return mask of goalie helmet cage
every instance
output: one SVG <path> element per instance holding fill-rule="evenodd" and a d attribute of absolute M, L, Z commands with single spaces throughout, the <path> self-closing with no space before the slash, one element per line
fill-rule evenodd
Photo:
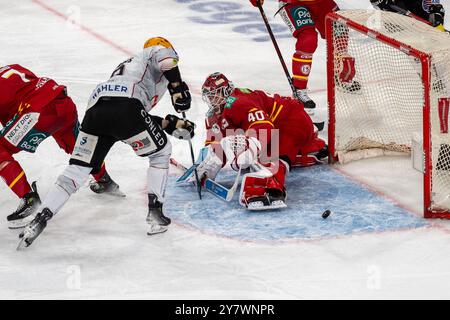
<path fill-rule="evenodd" d="M 411 138 L 418 134 L 423 140 L 423 155 L 424 217 L 429 218 L 450 218 L 450 135 L 449 131 L 450 79 L 450 36 L 414 19 L 394 13 L 375 10 L 348 10 L 330 13 L 326 20 L 328 96 L 329 118 L 328 138 L 331 162 L 339 161 L 344 162 L 374 156 L 411 153 Z"/>

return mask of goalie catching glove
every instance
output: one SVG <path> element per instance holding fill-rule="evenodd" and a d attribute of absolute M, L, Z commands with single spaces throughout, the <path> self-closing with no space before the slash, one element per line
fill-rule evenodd
<path fill-rule="evenodd" d="M 170 93 L 173 106 L 178 113 L 188 110 L 190 108 L 191 100 L 191 96 L 187 85 L 183 80 L 183 82 L 175 87 L 174 88 L 172 83 L 169 83 L 168 87 L 169 93 Z"/>
<path fill-rule="evenodd" d="M 231 161 L 230 165 L 236 172 L 240 169 L 246 169 L 252 165 L 257 161 L 261 148 L 261 144 L 257 138 L 251 137 L 247 137 L 243 135 L 236 135 L 234 136 L 229 136 L 222 139 L 220 143 L 223 149 L 228 160 Z"/>
<path fill-rule="evenodd" d="M 197 166 L 197 172 L 199 177 L 203 182 L 207 178 L 214 180 L 222 167 L 223 167 L 224 163 L 217 155 L 214 150 L 213 145 L 206 146 L 206 155 L 201 163 Z"/>
<path fill-rule="evenodd" d="M 164 131 L 173 136 L 179 139 L 186 140 L 193 138 L 195 134 L 195 124 L 189 120 L 185 120 L 181 119 L 174 115 L 169 114 L 165 118 L 165 122 Z"/>

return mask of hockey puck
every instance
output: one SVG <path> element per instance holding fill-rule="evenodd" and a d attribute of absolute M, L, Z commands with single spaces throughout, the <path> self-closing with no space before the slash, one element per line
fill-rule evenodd
<path fill-rule="evenodd" d="M 328 218 L 329 215 L 330 217 L 331 212 L 332 211 L 328 209 L 326 210 L 322 213 L 322 218 L 324 219 Z"/>

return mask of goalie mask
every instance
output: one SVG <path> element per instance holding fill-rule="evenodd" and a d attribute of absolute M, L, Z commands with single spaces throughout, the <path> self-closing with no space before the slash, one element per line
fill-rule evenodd
<path fill-rule="evenodd" d="M 215 114 L 221 114 L 226 103 L 227 98 L 231 95 L 235 88 L 232 82 L 227 79 L 221 72 L 217 72 L 208 76 L 204 83 L 202 87 L 202 99 L 206 102 L 209 107 L 208 111 L 206 115 L 208 118 L 213 116 Z"/>

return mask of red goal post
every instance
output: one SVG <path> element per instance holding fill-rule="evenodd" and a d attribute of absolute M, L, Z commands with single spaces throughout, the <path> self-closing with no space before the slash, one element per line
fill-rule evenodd
<path fill-rule="evenodd" d="M 394 13 L 375 10 L 347 10 L 328 14 L 326 21 L 328 97 L 329 116 L 328 137 L 331 162 L 345 162 L 377 156 L 387 155 L 408 154 L 415 150 L 412 145 L 413 137 L 419 133 L 422 149 L 420 153 L 423 175 L 424 217 L 429 218 L 450 218 L 450 137 L 449 128 L 450 82 L 450 35 L 411 18 Z"/>

